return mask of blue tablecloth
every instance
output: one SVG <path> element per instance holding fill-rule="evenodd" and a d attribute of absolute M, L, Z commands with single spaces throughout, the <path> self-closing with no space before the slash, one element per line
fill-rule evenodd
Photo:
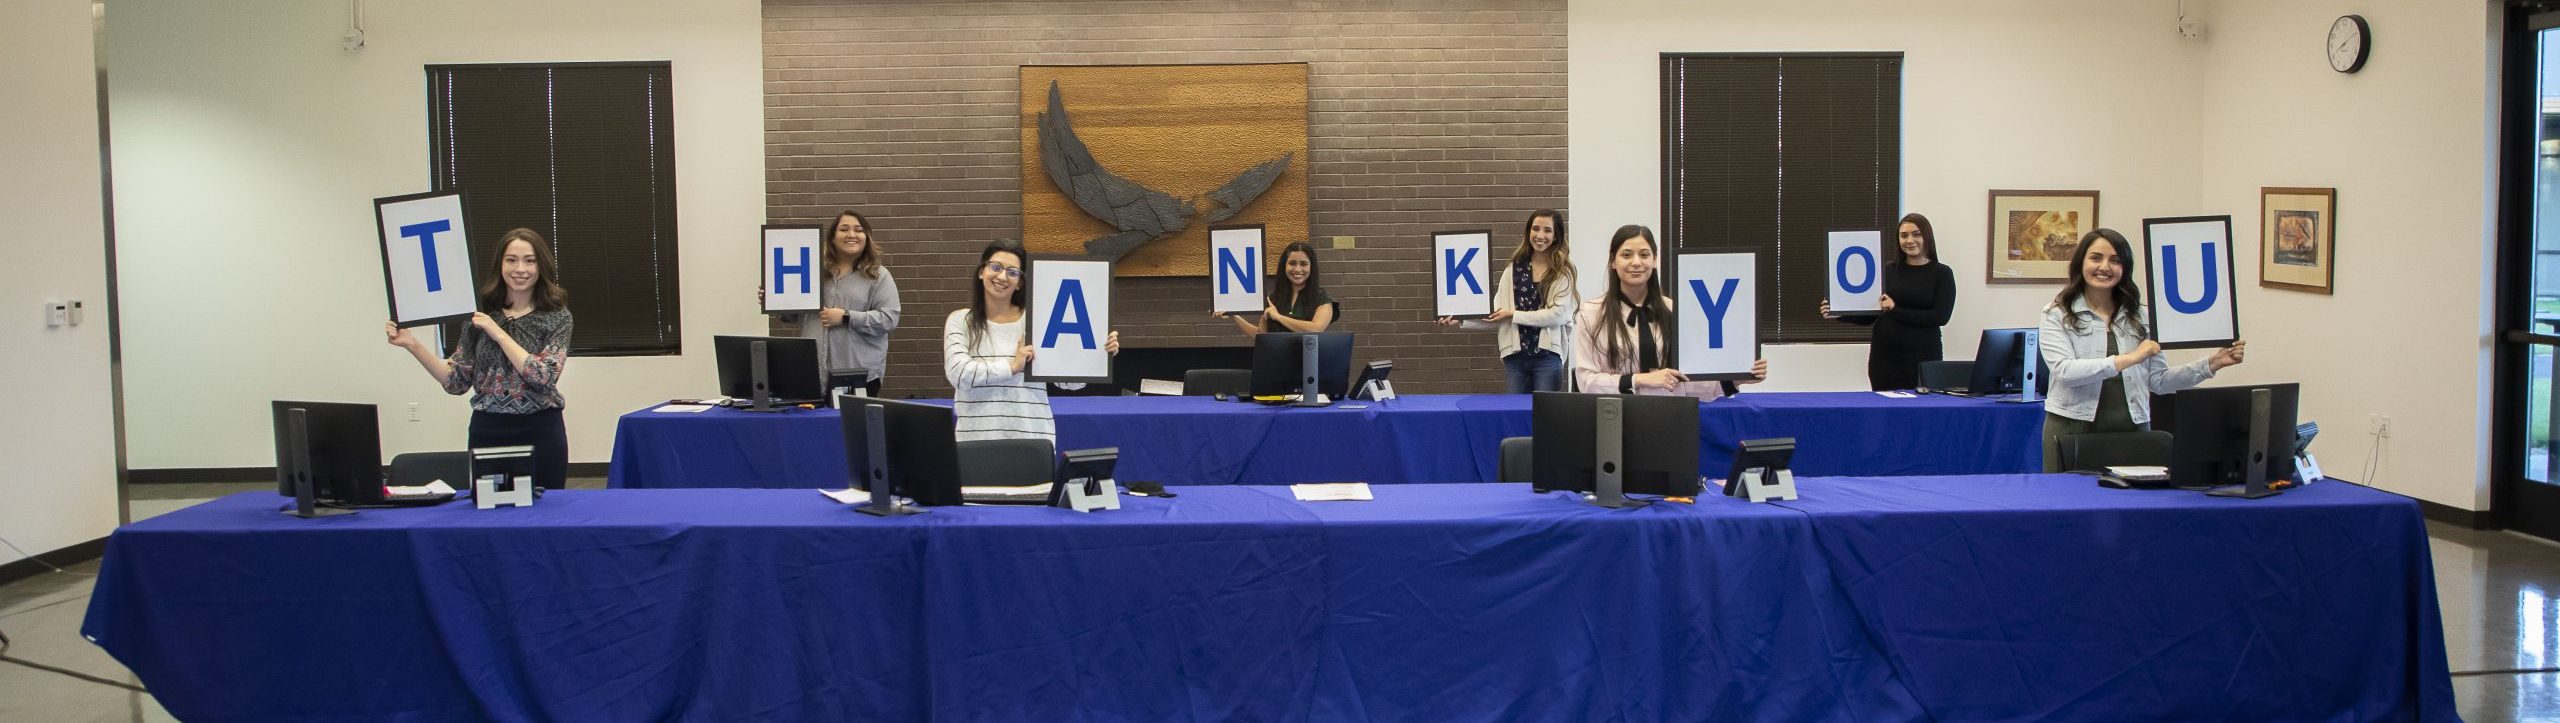
<path fill-rule="evenodd" d="M 2101 490 L 2072 476 L 1994 476 L 1899 480 L 1805 478 L 1802 502 L 1755 506 L 1723 498 L 1611 511 L 1505 484 L 1380 486 L 1373 503 L 1295 503 L 1281 487 L 1203 487 L 1094 516 L 1041 508 L 947 508 L 895 521 L 865 517 L 803 490 L 634 490 L 554 492 L 533 509 L 478 512 L 456 504 L 314 521 L 280 516 L 273 495 L 241 494 L 122 528 L 111 538 L 83 632 L 135 672 L 173 714 L 192 721 L 303 718 L 655 720 L 1384 720 L 2451 719 L 2453 712 L 2425 538 L 2414 502 L 2337 483 L 2257 501 Z"/>
<path fill-rule="evenodd" d="M 1272 407 L 1192 397 L 1053 397 L 1060 448 L 1120 447 L 1119 478 L 1181 485 L 1284 484 L 1311 481 L 1359 481 L 1383 483 L 1498 480 L 1497 450 L 1501 438 L 1531 434 L 1528 395 L 1423 395 L 1376 403 L 1318 408 Z M 1739 439 L 1797 437 L 1796 469 L 1805 474 L 1878 476 L 2033 472 L 2040 468 L 2041 406 L 1939 396 L 1898 399 L 1855 393 L 1750 393 L 1700 406 L 1702 471 L 1720 478 Z M 643 409 L 620 418 L 608 483 L 615 487 L 841 488 L 848 485 L 839 417 L 831 409 L 759 414 L 720 409 L 691 413 L 664 413 Z"/>

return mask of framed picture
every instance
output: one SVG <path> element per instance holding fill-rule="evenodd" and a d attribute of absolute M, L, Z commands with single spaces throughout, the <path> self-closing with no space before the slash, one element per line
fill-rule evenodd
<path fill-rule="evenodd" d="M 2262 242 L 2260 270 L 2260 286 L 2326 294 L 2334 294 L 2336 192 L 2334 188 L 2262 187 Z"/>
<path fill-rule="evenodd" d="M 2081 238 L 2099 227 L 2099 192 L 2094 190 L 1990 190 L 1988 207 L 1986 282 L 1991 284 L 2018 283 L 2061 283 L 2068 278 L 2069 257 Z"/>

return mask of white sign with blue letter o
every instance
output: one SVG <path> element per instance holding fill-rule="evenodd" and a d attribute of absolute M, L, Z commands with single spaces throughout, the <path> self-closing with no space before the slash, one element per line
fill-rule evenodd
<path fill-rule="evenodd" d="M 1680 252 L 1672 287 L 1677 355 L 1675 368 L 1693 380 L 1747 380 L 1758 356 L 1757 297 L 1757 264 L 1755 252 Z"/>
<path fill-rule="evenodd" d="M 764 312 L 771 313 L 819 311 L 822 307 L 820 288 L 824 284 L 822 242 L 824 227 L 812 225 L 765 225 L 762 229 L 760 286 L 764 291 Z"/>
<path fill-rule="evenodd" d="M 1833 231 L 1828 234 L 1829 250 L 1827 297 L 1831 311 L 1837 315 L 1873 314 L 1881 311 L 1881 299 L 1883 295 L 1881 247 L 1882 232 L 1873 230 Z"/>
<path fill-rule="evenodd" d="M 477 289 L 474 283 L 460 191 L 446 191 L 374 199 L 392 321 L 403 328 L 468 317 L 477 310 Z"/>
<path fill-rule="evenodd" d="M 1433 289 L 1436 315 L 1444 317 L 1481 317 L 1493 312 L 1492 283 L 1490 271 L 1490 231 L 1484 230 L 1435 232 L 1433 236 Z"/>
<path fill-rule="evenodd" d="M 2223 346 L 2238 338 L 2237 309 L 2230 216 L 2217 216 L 2144 219 L 2145 306 L 2155 340 L 2164 348 L 2202 348 Z"/>
<path fill-rule="evenodd" d="M 1097 257 L 1034 257 L 1025 272 L 1028 285 L 1026 343 L 1034 347 L 1033 360 L 1025 375 L 1028 380 L 1042 382 L 1111 382 L 1111 358 L 1106 350 L 1111 320 L 1111 262 Z"/>
<path fill-rule="evenodd" d="M 1227 226 L 1211 226 L 1210 231 L 1212 312 L 1221 313 L 1259 313 L 1265 308 L 1263 285 L 1266 277 L 1263 256 L 1265 248 L 1265 230 L 1262 224 Z"/>

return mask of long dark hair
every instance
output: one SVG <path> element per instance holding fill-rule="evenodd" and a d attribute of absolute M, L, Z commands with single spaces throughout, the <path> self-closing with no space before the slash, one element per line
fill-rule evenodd
<path fill-rule="evenodd" d="M 865 235 L 863 251 L 851 260 L 853 269 L 862 273 L 868 278 L 878 278 L 881 266 L 880 254 L 877 249 L 877 239 L 873 236 L 874 228 L 867 218 L 855 210 L 847 209 L 839 213 L 834 224 L 827 228 L 827 243 L 823 244 L 823 258 L 825 265 L 831 269 L 839 262 L 841 254 L 834 240 L 835 227 L 842 224 L 844 218 L 851 217 L 858 223 Z"/>
<path fill-rule="evenodd" d="M 2071 310 L 2072 302 L 2080 300 L 2087 290 L 2084 260 L 2092 247 L 2102 241 L 2111 244 L 2124 269 L 2110 295 L 2116 305 L 2116 317 L 2138 320 L 2133 326 L 2138 338 L 2147 335 L 2138 322 L 2142 297 L 2134 278 L 2137 263 L 2130 244 L 2121 234 L 2111 229 L 2100 228 L 2084 236 L 2070 257 L 2066 284 L 2051 303 L 2063 311 L 2063 322 L 2075 332 L 2081 329 L 2080 319 Z M 2116 319 L 2107 319 L 2111 327 Z"/>
<path fill-rule="evenodd" d="M 1905 262 L 1898 239 L 1900 224 L 1913 224 L 1923 239 L 1923 252 L 1931 263 L 1941 262 L 1935 242 L 1933 226 L 1927 217 L 1917 212 L 1904 215 L 1895 227 L 1896 242 L 1885 245 L 1885 262 L 1888 266 Z"/>
<path fill-rule="evenodd" d="M 1000 252 L 1014 254 L 1021 265 L 1022 273 L 1009 297 L 1012 304 L 1027 314 L 1027 292 L 1031 281 L 1027 255 L 1022 244 L 1013 240 L 999 240 L 990 243 L 983 249 L 979 261 L 969 279 L 970 312 L 966 338 L 967 345 L 973 354 L 979 340 L 984 336 L 989 323 L 984 282 L 978 278 L 994 255 Z"/>
<path fill-rule="evenodd" d="M 1613 368 L 1625 362 L 1627 349 L 1633 343 L 1625 329 L 1629 311 L 1627 300 L 1623 299 L 1613 262 L 1620 249 L 1632 239 L 1642 239 L 1655 254 L 1655 267 L 1646 284 L 1645 298 L 1640 302 L 1654 323 L 1660 323 L 1669 318 L 1668 300 L 1662 288 L 1663 269 L 1661 247 L 1648 227 L 1631 224 L 1619 228 L 1613 235 L 1607 258 L 1611 263 L 1607 288 L 1602 298 L 1602 311 L 1597 327 L 1584 333 L 1605 333 L 1602 345 L 1604 363 Z"/>
<path fill-rule="evenodd" d="M 528 228 L 519 227 L 508 231 L 503 235 L 489 259 L 488 271 L 479 288 L 479 301 L 484 313 L 499 313 L 508 307 L 508 290 L 503 279 L 506 249 L 516 241 L 525 241 L 533 250 L 537 267 L 537 277 L 531 290 L 531 301 L 537 311 L 549 311 L 565 308 L 566 294 L 558 279 L 558 268 L 552 248 L 540 234 Z"/>
<path fill-rule="evenodd" d="M 1551 283 L 1560 278 L 1571 279 L 1577 271 L 1570 258 L 1565 219 L 1560 211 L 1552 209 L 1540 209 L 1532 212 L 1524 224 L 1522 241 L 1510 258 L 1509 263 L 1515 266 L 1529 263 L 1535 252 L 1528 238 L 1536 221 L 1539 217 L 1549 217 L 1555 226 L 1554 239 L 1549 248 L 1550 264 L 1548 275 L 1535 280 L 1542 284 Z"/>
<path fill-rule="evenodd" d="M 1270 285 L 1272 297 L 1288 299 L 1288 304 L 1274 304 L 1282 310 L 1287 311 L 1294 307 L 1300 299 L 1315 296 L 1321 289 L 1321 265 L 1314 248 L 1310 243 L 1302 241 L 1289 244 L 1284 247 Z M 1287 279 L 1286 270 L 1288 256 L 1293 253 L 1303 253 L 1308 259 L 1310 268 L 1304 291 L 1293 291 Z"/>

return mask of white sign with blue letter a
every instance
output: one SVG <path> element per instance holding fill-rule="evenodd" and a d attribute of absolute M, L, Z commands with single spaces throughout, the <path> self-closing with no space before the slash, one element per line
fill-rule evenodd
<path fill-rule="evenodd" d="M 1843 316 L 1872 315 L 1881 311 L 1882 286 L 1881 232 L 1873 230 L 1829 232 L 1829 278 L 1827 300 L 1832 313 Z"/>
<path fill-rule="evenodd" d="M 822 243 L 823 227 L 812 225 L 763 225 L 760 261 L 762 270 L 760 286 L 764 291 L 764 312 L 771 313 L 819 311 L 822 307 L 820 289 L 824 281 Z"/>
<path fill-rule="evenodd" d="M 1028 288 L 1026 343 L 1034 347 L 1033 359 L 1026 373 L 1027 381 L 1111 383 L 1111 358 L 1106 349 L 1111 319 L 1111 261 L 1098 257 L 1033 257 L 1024 278 Z"/>
<path fill-rule="evenodd" d="M 2238 338 L 2237 309 L 2230 216 L 2217 216 L 2144 219 L 2146 300 L 2144 304 L 2155 340 L 2164 348 L 2205 348 L 2225 346 Z"/>
<path fill-rule="evenodd" d="M 474 283 L 460 191 L 446 191 L 374 199 L 392 321 L 402 328 L 466 318 L 477 310 L 477 289 Z"/>
<path fill-rule="evenodd" d="M 1209 231 L 1213 313 L 1259 313 L 1265 308 L 1263 285 L 1266 277 L 1263 256 L 1265 245 L 1265 228 L 1260 224 L 1228 226 L 1212 226 Z"/>
<path fill-rule="evenodd" d="M 1494 287 L 1490 272 L 1490 230 L 1439 231 L 1433 235 L 1433 281 L 1436 315 L 1444 317 L 1482 317 L 1493 311 L 1492 291 Z"/>
<path fill-rule="evenodd" d="M 1683 250 L 1679 255 L 1670 294 L 1675 308 L 1676 368 L 1692 380 L 1742 380 L 1751 378 L 1753 364 L 1758 359 L 1757 292 L 1757 254 L 1752 252 L 1703 252 Z"/>

